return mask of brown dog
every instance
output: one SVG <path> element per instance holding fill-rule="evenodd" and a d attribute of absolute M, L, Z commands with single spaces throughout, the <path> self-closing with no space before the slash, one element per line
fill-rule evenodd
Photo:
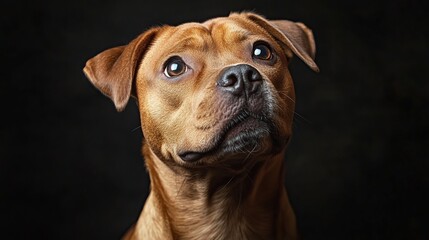
<path fill-rule="evenodd" d="M 315 46 L 312 32 L 303 24 L 284 20 L 271 21 L 252 13 L 242 13 L 209 20 L 203 23 L 187 23 L 176 27 L 166 26 L 153 28 L 143 33 L 127 45 L 106 50 L 88 61 L 83 71 L 94 85 L 112 100 L 119 111 L 123 109 L 132 95 L 137 99 L 144 138 L 143 153 L 151 180 L 151 191 L 138 221 L 125 237 L 131 239 L 297 239 L 297 231 L 295 217 L 283 184 L 284 176 L 283 159 L 286 147 L 291 135 L 291 129 L 294 112 L 294 86 L 287 66 L 294 53 L 315 71 L 319 70 L 314 62 Z"/>

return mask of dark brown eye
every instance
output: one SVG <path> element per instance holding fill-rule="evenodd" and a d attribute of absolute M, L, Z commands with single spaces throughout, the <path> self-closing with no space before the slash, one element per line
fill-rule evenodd
<path fill-rule="evenodd" d="M 181 75 L 187 71 L 187 66 L 184 62 L 180 57 L 173 57 L 168 60 L 167 61 L 165 65 L 164 74 L 166 76 L 169 78 L 172 78 Z"/>
<path fill-rule="evenodd" d="M 263 43 L 256 43 L 253 47 L 252 57 L 255 58 L 263 60 L 270 60 L 272 57 L 272 53 L 270 48 L 267 44 Z"/>

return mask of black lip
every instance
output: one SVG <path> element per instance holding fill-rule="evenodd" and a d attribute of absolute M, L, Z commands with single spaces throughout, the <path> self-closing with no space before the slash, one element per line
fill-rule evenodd
<path fill-rule="evenodd" d="M 205 153 L 197 152 L 188 151 L 186 152 L 180 153 L 179 156 L 183 161 L 188 162 L 194 162 L 202 158 L 204 154 Z"/>
<path fill-rule="evenodd" d="M 253 118 L 260 121 L 267 122 L 266 116 L 254 114 L 246 110 L 243 110 L 234 117 L 230 121 L 215 140 L 213 146 L 206 150 L 198 152 L 188 151 L 178 154 L 181 159 L 186 162 L 195 162 L 199 160 L 206 155 L 210 155 L 212 153 L 217 151 L 222 145 L 229 131 L 236 127 L 241 123 L 250 118 Z"/>

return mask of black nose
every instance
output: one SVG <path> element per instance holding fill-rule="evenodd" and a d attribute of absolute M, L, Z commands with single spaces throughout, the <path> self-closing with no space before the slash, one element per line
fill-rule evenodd
<path fill-rule="evenodd" d="M 226 91 L 238 96 L 244 93 L 247 95 L 251 94 L 259 90 L 260 86 L 262 82 L 262 77 L 258 70 L 251 66 L 246 64 L 241 64 L 226 68 L 221 74 L 219 79 L 217 82 L 218 87 L 225 91 Z"/>

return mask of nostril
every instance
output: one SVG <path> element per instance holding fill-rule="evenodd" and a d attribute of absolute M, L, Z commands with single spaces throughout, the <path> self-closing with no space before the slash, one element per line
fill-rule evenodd
<path fill-rule="evenodd" d="M 260 88 L 258 87 L 263 80 L 261 75 L 258 70 L 251 66 L 246 64 L 239 64 L 241 65 L 236 65 L 226 68 L 221 74 L 219 79 L 216 84 L 219 87 L 223 90 L 231 93 L 237 96 L 241 96 L 245 92 L 251 93 L 255 92 Z"/>
<path fill-rule="evenodd" d="M 252 69 L 249 69 L 246 73 L 245 77 L 250 81 L 261 81 L 262 79 L 262 77 L 259 72 Z"/>
<path fill-rule="evenodd" d="M 228 86 L 232 86 L 236 84 L 238 80 L 237 76 L 234 74 L 229 75 L 226 79 L 227 80 L 226 83 L 227 84 L 226 87 Z"/>
<path fill-rule="evenodd" d="M 230 74 L 228 75 L 221 79 L 223 80 L 219 82 L 219 85 L 222 87 L 229 87 L 233 86 L 237 83 L 238 79 L 236 75 L 234 74 Z"/>

